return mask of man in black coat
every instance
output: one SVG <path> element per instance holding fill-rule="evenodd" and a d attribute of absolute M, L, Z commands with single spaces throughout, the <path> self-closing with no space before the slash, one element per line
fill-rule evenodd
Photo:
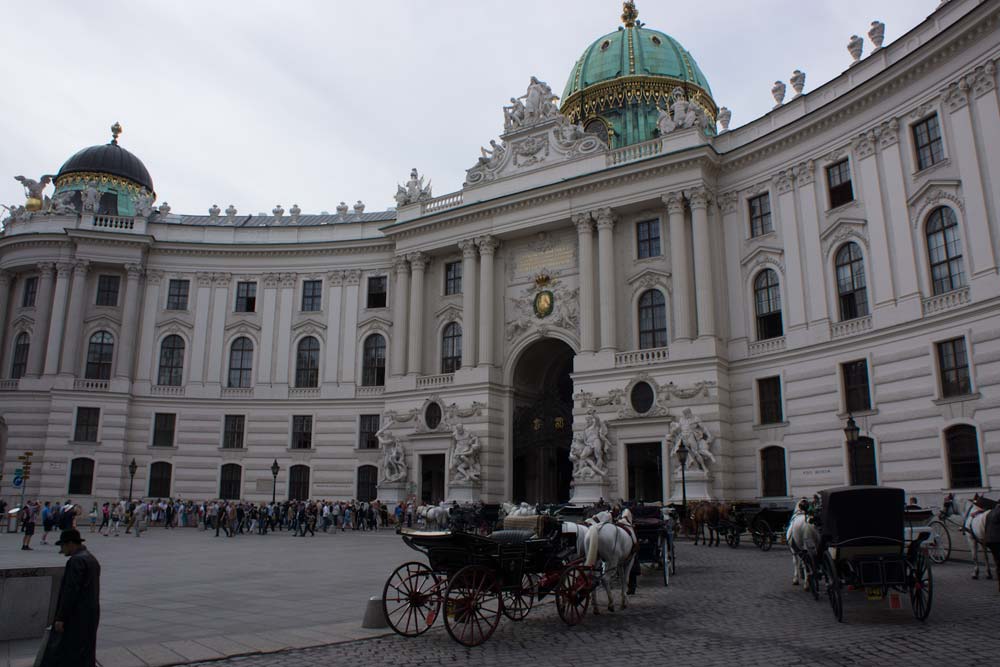
<path fill-rule="evenodd" d="M 61 584 L 49 648 L 46 652 L 42 667 L 96 667 L 96 645 L 100 611 L 99 599 L 100 579 L 100 566 L 97 560 L 83 545 L 84 540 L 77 529 L 62 530 L 60 539 L 56 544 L 60 546 L 60 552 L 69 557 Z"/>

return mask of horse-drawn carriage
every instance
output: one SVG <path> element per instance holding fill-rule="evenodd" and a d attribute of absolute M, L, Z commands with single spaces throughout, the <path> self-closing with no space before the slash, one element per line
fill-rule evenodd
<path fill-rule="evenodd" d="M 728 518 L 719 520 L 718 530 L 730 548 L 739 548 L 743 533 L 750 533 L 753 544 L 763 551 L 769 551 L 775 542 L 781 539 L 793 512 L 792 508 L 770 506 L 762 507 L 757 503 L 734 503 L 729 509 Z"/>
<path fill-rule="evenodd" d="M 549 516 L 505 518 L 505 529 L 486 536 L 465 532 L 400 530 L 402 538 L 407 545 L 426 556 L 428 563 L 408 562 L 401 565 L 390 575 L 383 589 L 383 609 L 389 625 L 400 635 L 412 637 L 425 633 L 442 614 L 447 631 L 454 640 L 466 646 L 476 646 L 486 641 L 497 628 L 502 614 L 515 621 L 523 620 L 531 610 L 535 600 L 554 594 L 559 615 L 569 626 L 581 622 L 587 610 L 595 582 L 592 570 L 583 566 L 577 556 L 576 537 L 563 533 L 561 522 Z"/>
<path fill-rule="evenodd" d="M 845 592 L 852 589 L 865 592 L 869 600 L 882 600 L 894 591 L 908 594 L 914 616 L 922 622 L 929 615 L 933 597 L 933 583 L 930 560 L 926 555 L 924 542 L 930 535 L 929 531 L 921 532 L 908 542 L 904 533 L 904 493 L 902 489 L 883 487 L 844 487 L 821 491 L 820 545 L 816 556 L 818 567 L 812 568 L 810 586 L 819 587 L 818 577 L 824 581 L 831 606 L 838 621 L 843 621 L 843 600 Z"/>
<path fill-rule="evenodd" d="M 638 505 L 631 508 L 633 519 L 633 526 L 638 542 L 637 559 L 632 571 L 634 577 L 638 572 L 640 564 L 651 564 L 660 569 L 664 586 L 669 585 L 669 577 L 676 572 L 676 564 L 673 528 L 672 509 L 655 506 Z"/>

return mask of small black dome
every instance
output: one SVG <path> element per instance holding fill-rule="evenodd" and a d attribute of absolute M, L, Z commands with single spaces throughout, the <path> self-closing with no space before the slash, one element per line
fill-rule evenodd
<path fill-rule="evenodd" d="M 150 192 L 154 192 L 151 176 L 142 162 L 133 154 L 114 143 L 110 143 L 86 148 L 78 152 L 67 160 L 62 166 L 57 174 L 57 178 L 70 174 L 86 172 L 108 174 L 126 179 L 144 187 Z"/>

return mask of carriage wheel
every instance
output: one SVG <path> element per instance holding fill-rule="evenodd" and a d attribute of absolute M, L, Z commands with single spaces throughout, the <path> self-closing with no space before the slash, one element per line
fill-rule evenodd
<path fill-rule="evenodd" d="M 505 616 L 514 621 L 522 621 L 531 610 L 537 593 L 537 580 L 530 573 L 523 573 L 520 588 L 503 592 L 502 597 L 503 606 L 502 611 Z"/>
<path fill-rule="evenodd" d="M 391 628 L 398 634 L 408 637 L 414 637 L 424 633 L 432 626 L 440 610 L 440 579 L 425 563 L 409 562 L 397 567 L 385 583 L 382 599 L 384 615 Z"/>
<path fill-rule="evenodd" d="M 727 544 L 730 548 L 738 548 L 740 545 L 740 541 L 741 537 L 739 532 L 734 528 L 731 528 L 726 531 L 725 540 Z"/>
<path fill-rule="evenodd" d="M 843 596 L 842 583 L 836 569 L 836 566 L 829 554 L 825 554 L 823 564 L 824 572 L 827 582 L 827 591 L 831 606 L 838 623 L 843 621 Z"/>
<path fill-rule="evenodd" d="M 669 585 L 669 579 L 673 565 L 670 552 L 668 540 L 664 537 L 660 537 L 658 548 L 662 572 L 663 582 L 665 587 Z"/>
<path fill-rule="evenodd" d="M 932 534 L 931 538 L 928 542 L 928 554 L 931 560 L 936 564 L 941 564 L 948 561 L 950 557 L 952 545 L 950 535 L 946 525 L 942 521 L 936 520 L 929 523 Z"/>
<path fill-rule="evenodd" d="M 565 569 L 560 577 L 559 583 L 556 591 L 556 599 L 557 611 L 565 623 L 572 626 L 580 623 L 586 614 L 590 601 L 590 595 L 594 586 L 593 575 L 589 569 L 576 565 Z"/>
<path fill-rule="evenodd" d="M 930 565 L 924 555 L 920 553 L 912 565 L 908 585 L 912 608 L 914 615 L 918 620 L 923 621 L 929 616 L 933 598 L 933 579 Z"/>
<path fill-rule="evenodd" d="M 770 550 L 773 543 L 773 534 L 768 523 L 762 519 L 758 519 L 753 525 L 752 530 L 755 538 L 754 541 L 758 548 L 765 552 Z"/>
<path fill-rule="evenodd" d="M 499 624 L 503 603 L 497 588 L 496 577 L 493 571 L 481 566 L 469 565 L 459 570 L 449 581 L 445 596 L 445 625 L 448 633 L 456 641 L 466 646 L 477 646 L 485 642 L 493 633 Z"/>

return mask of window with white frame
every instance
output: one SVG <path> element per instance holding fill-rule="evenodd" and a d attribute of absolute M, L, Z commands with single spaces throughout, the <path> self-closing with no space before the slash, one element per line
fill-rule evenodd
<path fill-rule="evenodd" d="M 866 278 L 863 258 L 859 245 L 854 242 L 848 242 L 838 250 L 835 260 L 835 267 L 837 283 L 839 311 L 841 322 L 867 316 L 869 312 L 866 287 Z"/>
<path fill-rule="evenodd" d="M 943 147 L 943 142 L 937 114 L 935 114 L 913 125 L 912 129 L 917 159 L 917 169 L 922 170 L 928 168 L 944 160 Z"/>
<path fill-rule="evenodd" d="M 928 218 L 926 226 L 926 236 L 933 293 L 936 295 L 959 289 L 966 284 L 958 222 L 954 212 L 948 207 L 941 206 L 934 210 Z"/>
<path fill-rule="evenodd" d="M 937 349 L 942 398 L 948 398 L 966 395 L 972 393 L 972 388 L 966 342 L 964 336 L 937 343 Z"/>

